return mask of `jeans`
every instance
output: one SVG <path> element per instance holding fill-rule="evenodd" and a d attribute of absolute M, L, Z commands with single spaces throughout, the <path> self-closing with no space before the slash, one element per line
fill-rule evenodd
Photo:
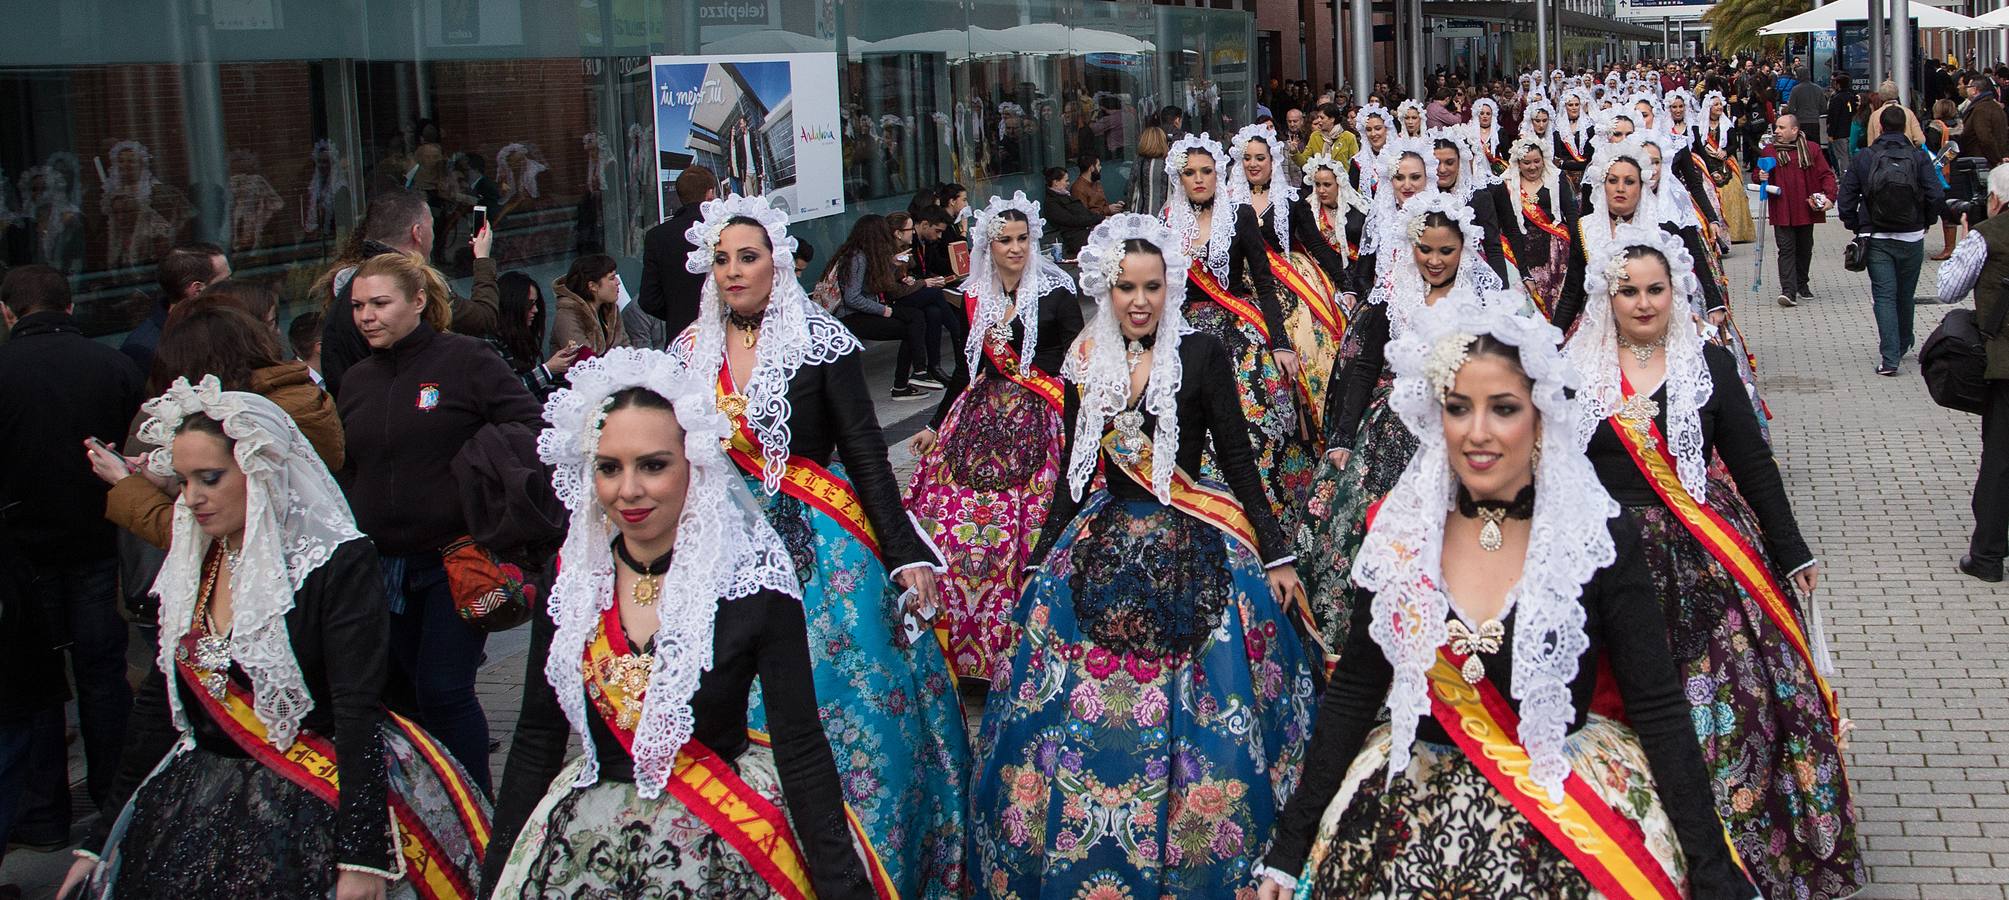
<path fill-rule="evenodd" d="M 1873 238 L 1868 241 L 1868 270 L 1872 283 L 1873 307 L 1879 335 L 1880 362 L 1883 366 L 1894 368 L 1913 345 L 1914 307 L 1916 288 L 1925 254 L 1923 242 Z"/>
<path fill-rule="evenodd" d="M 30 563 L 30 589 L 42 593 L 44 602 L 65 612 L 71 673 L 76 690 L 80 730 L 85 748 L 87 790 L 100 812 L 111 814 L 117 811 L 108 808 L 124 745 L 134 696 L 127 676 L 128 624 L 119 613 L 116 558 L 99 561 L 57 566 Z M 61 728 L 54 733 L 55 748 L 42 748 L 63 757 Z"/>
<path fill-rule="evenodd" d="M 405 611 L 390 614 L 391 683 L 386 692 L 393 707 L 407 712 L 451 753 L 484 792 L 491 793 L 488 722 L 474 687 L 487 635 L 464 622 L 456 611 L 442 560 L 437 553 L 406 556 Z"/>
<path fill-rule="evenodd" d="M 1795 298 L 1810 295 L 1808 282 L 1813 254 L 1814 238 L 1814 226 L 1810 224 L 1801 226 L 1774 226 L 1777 245 L 1777 256 L 1781 294 Z"/>
<path fill-rule="evenodd" d="M 1979 471 L 1972 500 L 1975 527 L 1970 542 L 1969 554 L 1977 561 L 2000 566 L 2009 551 L 2009 380 L 1992 380 L 1987 382 L 1988 394 L 1982 413 L 1982 445 Z"/>

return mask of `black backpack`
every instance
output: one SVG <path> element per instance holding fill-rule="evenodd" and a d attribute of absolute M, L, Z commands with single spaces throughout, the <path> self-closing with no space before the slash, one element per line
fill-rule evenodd
<path fill-rule="evenodd" d="M 1919 356 L 1922 377 L 1934 402 L 1941 407 L 1977 415 L 1982 413 L 1987 398 L 1986 369 L 1986 344 L 2002 327 L 2005 314 L 2009 314 L 2009 295 L 1998 299 L 1986 327 L 1979 321 L 1975 310 L 1962 307 L 1950 311 L 1921 346 Z"/>
<path fill-rule="evenodd" d="M 1917 161 L 1915 151 L 1908 145 L 1872 149 L 1874 166 L 1866 180 L 1864 193 L 1867 199 L 1869 232 L 1898 233 L 1917 231 L 1926 226 L 1920 199 L 1921 187 L 1917 175 Z"/>

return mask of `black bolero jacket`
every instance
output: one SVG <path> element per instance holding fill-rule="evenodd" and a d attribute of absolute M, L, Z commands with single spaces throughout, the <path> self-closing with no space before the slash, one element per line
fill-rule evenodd
<path fill-rule="evenodd" d="M 1084 323 L 1079 296 L 1073 291 L 1063 287 L 1056 287 L 1039 298 L 1039 344 L 1031 361 L 1034 368 L 1049 375 L 1058 376 L 1067 351 L 1082 329 Z M 948 385 L 927 427 L 938 430 L 956 401 L 971 383 L 972 375 L 959 366 L 957 375 Z M 1024 329 L 1015 316 L 1010 325 L 1013 349 L 1023 349 Z M 988 355 L 980 355 L 978 365 L 982 371 L 994 376 L 999 374 Z"/>
<path fill-rule="evenodd" d="M 1287 224 L 1290 231 L 1292 249 L 1310 256 L 1335 284 L 1341 284 L 1347 268 L 1345 253 L 1327 241 L 1317 226 L 1310 203 L 1317 201 L 1314 196 L 1305 196 L 1293 201 L 1284 212 L 1288 217 Z M 1278 249 L 1274 220 L 1279 211 L 1278 203 L 1272 202 L 1271 206 L 1257 217 L 1266 246 Z"/>
<path fill-rule="evenodd" d="M 381 698 L 388 665 L 388 617 L 376 549 L 366 538 L 346 542 L 305 580 L 285 618 L 291 644 L 314 707 L 303 718 L 301 729 L 333 739 L 342 783 L 333 838 L 335 863 L 389 873 L 398 871 L 397 849 L 387 809 L 385 748 L 380 730 L 387 725 Z M 129 719 L 127 743 L 113 788 L 113 801 L 80 849 L 100 853 L 118 814 L 142 782 L 180 738 L 166 706 L 170 678 L 155 667 L 140 684 Z M 247 758 L 245 754 L 204 710 L 179 674 L 172 678 L 199 749 L 226 757 Z M 241 683 L 249 683 L 242 669 L 234 665 L 230 675 Z"/>
<path fill-rule="evenodd" d="M 1269 262 L 1263 228 L 1252 208 L 1244 204 L 1234 206 L 1236 218 L 1230 239 L 1229 258 L 1229 278 L 1221 287 L 1240 294 L 1242 284 L 1252 285 L 1269 334 L 1269 349 L 1276 351 L 1291 350 L 1280 304 L 1277 297 L 1274 274 Z M 1186 301 L 1187 306 L 1206 301 L 1205 295 L 1196 290 L 1187 290 Z M 1193 253 L 1192 267 L 1203 267 L 1208 250 L 1203 247 Z"/>
<path fill-rule="evenodd" d="M 1608 663 L 1630 722 L 1645 751 L 1661 803 L 1669 815 L 1688 865 L 1692 897 L 1750 899 L 1758 894 L 1730 855 L 1692 723 L 1692 712 L 1668 648 L 1664 619 L 1641 556 L 1636 532 L 1622 513 L 1607 523 L 1617 548 L 1616 562 L 1594 574 L 1581 595 L 1589 644 L 1570 687 L 1575 713 L 1572 731 L 1584 725 L 1602 661 Z M 1321 817 L 1380 716 L 1394 673 L 1390 663 L 1370 634 L 1372 594 L 1355 603 L 1350 635 L 1321 702 L 1301 784 L 1280 817 L 1266 865 L 1289 874 L 1302 870 Z M 1518 711 L 1519 702 L 1512 697 L 1513 613 L 1501 620 L 1508 630 L 1498 653 L 1482 655 L 1487 677 Z M 1416 740 L 1451 745 L 1451 739 L 1434 716 L 1419 721 Z"/>
<path fill-rule="evenodd" d="M 1196 331 L 1180 337 L 1179 351 L 1183 369 L 1178 399 L 1180 434 L 1177 464 L 1191 474 L 1198 474 L 1203 450 L 1211 446 L 1225 480 L 1254 527 L 1262 560 L 1271 567 L 1289 561 L 1292 545 L 1275 519 L 1257 469 L 1227 352 L 1218 339 Z M 1074 498 L 1064 473 L 1077 439 L 1100 440 L 1102 435 L 1077 435 L 1075 425 L 1081 401 L 1076 386 L 1068 385 L 1063 416 L 1065 436 L 1061 458 L 1063 470 L 1037 545 L 1028 559 L 1027 568 L 1039 567 L 1082 504 Z M 1105 460 L 1109 493 L 1121 499 L 1149 499 L 1151 493 Z M 1145 432 L 1155 433 L 1157 417 L 1143 409 Z"/>

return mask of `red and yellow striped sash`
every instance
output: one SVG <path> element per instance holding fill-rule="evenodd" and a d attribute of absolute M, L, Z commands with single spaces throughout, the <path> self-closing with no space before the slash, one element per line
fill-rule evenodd
<path fill-rule="evenodd" d="M 1017 349 L 1008 343 L 986 340 L 982 341 L 986 357 L 1003 376 L 1040 397 L 1058 414 L 1064 409 L 1064 384 L 1062 380 L 1035 367 L 1028 367 L 1024 375 L 1019 372 L 1021 358 Z M 976 296 L 965 294 L 965 314 L 974 329 L 977 300 Z"/>
<path fill-rule="evenodd" d="M 800 900 L 816 897 L 804 857 L 785 813 L 743 780 L 732 765 L 696 739 L 689 740 L 679 752 L 663 787 L 747 861 L 757 874 L 779 897 Z M 634 654 L 619 620 L 618 605 L 611 605 L 602 615 L 599 630 L 585 648 L 582 664 L 587 693 L 602 722 L 631 755 L 635 726 L 640 720 L 651 658 Z M 877 898 L 897 898 L 888 873 L 847 804 L 846 819 L 864 853 Z M 749 730 L 749 742 L 764 747 L 771 746 L 766 734 Z"/>
<path fill-rule="evenodd" d="M 1723 516 L 1691 495 L 1681 481 L 1658 424 L 1647 419 L 1650 446 L 1632 425 L 1613 416 L 1608 423 L 1646 480 L 1696 540 L 1730 573 L 1742 589 L 1756 599 L 1796 654 L 1802 659 L 1817 684 L 1832 725 L 1838 729 L 1840 724 L 1837 699 L 1831 686 L 1815 667 L 1808 639 L 1796 612 L 1767 564 Z M 1626 399 L 1632 397 L 1635 390 L 1621 372 L 1621 388 Z"/>
<path fill-rule="evenodd" d="M 340 806 L 339 766 L 333 741 L 312 731 L 302 730 L 292 745 L 282 751 L 271 745 L 267 729 L 256 713 L 250 689 L 232 677 L 222 698 L 211 696 L 185 654 L 178 654 L 177 669 L 204 710 L 241 751 L 329 805 Z M 476 888 L 450 860 L 441 843 L 401 795 L 387 790 L 386 800 L 398 832 L 399 851 L 410 883 L 424 900 L 470 900 L 477 896 Z M 390 724 L 404 733 L 446 787 L 450 803 L 467 830 L 477 861 L 485 856 L 489 838 L 489 820 L 478 791 L 440 745 L 408 718 L 386 711 Z M 194 632 L 183 637 L 183 650 L 193 653 Z"/>
<path fill-rule="evenodd" d="M 1347 239 L 1344 220 L 1334 223 L 1333 215 L 1324 208 L 1322 203 L 1313 202 L 1313 206 L 1317 220 L 1319 235 L 1330 246 L 1344 254 L 1349 261 L 1358 260 L 1359 248 Z M 1336 245 L 1327 234 L 1336 234 L 1339 239 Z"/>
<path fill-rule="evenodd" d="M 1198 288 L 1203 297 L 1214 302 L 1230 313 L 1256 330 L 1266 348 L 1272 343 L 1272 335 L 1265 317 L 1253 298 L 1243 298 L 1224 288 L 1204 264 L 1197 261 L 1188 268 L 1188 283 Z M 1312 401 L 1312 391 L 1301 367 L 1294 381 L 1294 389 L 1306 415 L 1300 418 L 1300 429 L 1308 434 L 1310 430 L 1309 412 L 1315 405 Z"/>
<path fill-rule="evenodd" d="M 877 557 L 880 553 L 879 543 L 853 486 L 816 462 L 800 455 L 791 455 L 788 460 L 781 484 L 782 491 L 830 516 L 860 541 Z M 748 424 L 742 409 L 727 414 L 735 429 L 725 445 L 727 456 L 747 474 L 757 478 L 763 477 L 766 469 L 762 444 Z M 738 396 L 732 382 L 729 365 L 722 362 L 716 387 L 718 399 Z"/>
<path fill-rule="evenodd" d="M 1524 194 L 1522 198 L 1523 212 L 1528 221 L 1549 234 L 1556 239 L 1566 241 L 1570 240 L 1570 233 L 1555 222 L 1551 216 L 1540 206 L 1537 195 Z"/>
<path fill-rule="evenodd" d="M 1337 342 L 1343 335 L 1346 325 L 1346 318 L 1335 301 L 1335 288 L 1329 277 L 1318 266 L 1311 266 L 1313 276 L 1309 277 L 1292 263 L 1288 257 L 1270 247 L 1267 251 L 1272 270 L 1278 281 L 1300 299 L 1327 335 Z"/>
<path fill-rule="evenodd" d="M 1489 679 L 1470 685 L 1459 672 L 1465 658 L 1440 646 L 1435 664 L 1428 670 L 1433 714 L 1467 757 L 1501 794 L 1606 897 L 1681 899 L 1681 890 L 1651 854 L 1639 824 L 1615 811 L 1574 771 L 1566 778 L 1563 801 L 1555 802 L 1530 776 L 1532 761 L 1518 739 L 1518 715 Z"/>

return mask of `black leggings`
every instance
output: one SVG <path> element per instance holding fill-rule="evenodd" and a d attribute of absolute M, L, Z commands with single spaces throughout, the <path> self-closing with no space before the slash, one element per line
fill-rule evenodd
<path fill-rule="evenodd" d="M 903 294 L 894 293 L 883 296 L 881 301 L 891 304 L 896 310 L 912 310 L 920 312 L 925 318 L 923 341 L 926 353 L 916 361 L 924 359 L 930 371 L 942 371 L 942 338 L 945 325 L 956 338 L 955 345 L 959 352 L 962 345 L 961 335 L 966 335 L 966 325 L 959 311 L 949 304 L 941 288 L 918 286 Z"/>
<path fill-rule="evenodd" d="M 910 372 L 916 358 L 916 353 L 923 341 L 928 317 L 919 307 L 890 305 L 892 315 L 888 317 L 861 312 L 855 312 L 841 319 L 856 337 L 869 341 L 899 340 L 894 381 L 895 389 L 908 386 Z"/>

